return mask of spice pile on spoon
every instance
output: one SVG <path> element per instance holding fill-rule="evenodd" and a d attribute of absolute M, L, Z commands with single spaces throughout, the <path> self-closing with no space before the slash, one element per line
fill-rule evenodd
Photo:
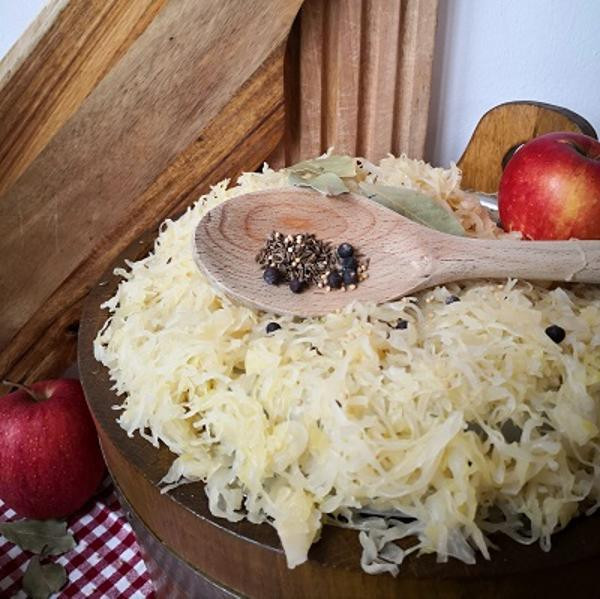
<path fill-rule="evenodd" d="M 331 243 L 324 241 L 309 233 L 285 234 L 278 231 L 272 231 L 255 259 L 263 269 L 263 280 L 270 285 L 277 285 L 286 281 L 293 293 L 300 293 L 313 284 L 328 291 L 341 289 L 345 291 L 355 289 L 359 282 L 367 278 L 368 260 L 361 256 L 350 243 L 344 242 L 334 249 Z"/>

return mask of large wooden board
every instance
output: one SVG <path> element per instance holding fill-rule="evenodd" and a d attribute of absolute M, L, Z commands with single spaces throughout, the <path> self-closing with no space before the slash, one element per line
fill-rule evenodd
<path fill-rule="evenodd" d="M 311 550 L 308 562 L 292 570 L 287 569 L 283 552 L 274 529 L 267 525 L 254 525 L 248 522 L 231 523 L 213 516 L 208 509 L 206 496 L 201 483 L 180 487 L 170 494 L 161 494 L 158 484 L 175 457 L 164 445 L 157 449 L 137 435 L 130 439 L 118 425 L 113 405 L 119 401 L 112 390 L 107 370 L 93 358 L 92 342 L 108 314 L 98 306 L 115 293 L 119 280 L 109 268 L 86 300 L 79 338 L 79 366 L 86 397 L 96 421 L 109 469 L 135 515 L 145 526 L 141 539 L 150 534 L 155 539 L 147 544 L 154 558 L 163 564 L 162 569 L 152 565 L 163 589 L 170 588 L 184 571 L 189 596 L 211 597 L 200 591 L 209 580 L 215 583 L 215 597 L 223 597 L 219 590 L 225 588 L 236 596 L 269 599 L 282 596 L 287 599 L 322 598 L 362 599 L 368 597 L 382 599 L 436 597 L 448 599 L 469 598 L 510 599 L 535 596 L 597 596 L 596 572 L 600 565 L 600 515 L 578 519 L 553 538 L 552 551 L 546 554 L 537 546 L 522 546 L 502 535 L 494 539 L 499 548 L 488 562 L 479 556 L 477 564 L 470 566 L 452 559 L 446 564 L 436 562 L 434 556 L 409 556 L 396 579 L 389 575 L 371 576 L 360 569 L 361 552 L 357 532 L 326 526 L 320 540 Z M 141 248 L 155 237 L 151 231 L 137 244 L 130 246 L 112 266 L 123 266 L 125 260 L 141 258 Z"/>
<path fill-rule="evenodd" d="M 10 69 L 4 62 L 0 100 L 0 358 L 0 379 L 27 380 L 60 374 L 74 357 L 77 323 L 83 297 L 111 260 L 144 230 L 182 208 L 217 180 L 256 168 L 272 152 L 283 133 L 283 47 L 301 0 L 261 0 L 250 3 L 240 0 L 126 0 L 60 3 L 27 55 L 11 59 Z"/>
<path fill-rule="evenodd" d="M 360 569 L 360 549 L 356 532 L 326 527 L 320 541 L 310 550 L 308 562 L 293 570 L 287 570 L 283 553 L 273 528 L 242 522 L 234 525 L 210 515 L 201 483 L 180 487 L 171 495 L 161 495 L 158 484 L 174 457 L 163 445 L 158 450 L 136 435 L 131 440 L 118 426 L 111 406 L 118 401 L 111 390 L 107 370 L 92 358 L 92 341 L 108 315 L 98 307 L 115 292 L 118 281 L 110 268 L 92 290 L 86 302 L 79 342 L 79 366 L 87 398 L 97 423 L 105 455 L 111 471 L 133 512 L 133 521 L 147 554 L 156 584 L 164 596 L 238 597 L 342 597 L 346 598 L 439 597 L 450 598 L 487 597 L 491 599 L 539 596 L 565 596 L 569 593 L 595 597 L 595 572 L 600 565 L 600 515 L 574 520 L 565 530 L 554 537 L 552 552 L 544 553 L 536 546 L 521 546 L 504 537 L 495 538 L 500 550 L 493 552 L 489 563 L 480 557 L 474 567 L 452 560 L 446 564 L 437 564 L 433 556 L 409 557 L 397 579 L 387 576 L 369 576 Z M 525 142 L 535 130 L 527 120 L 513 118 L 512 111 L 521 112 L 521 104 L 499 107 L 488 114 L 488 119 L 498 110 L 492 135 L 479 128 L 471 140 L 472 148 L 493 147 L 495 155 L 502 156 L 510 149 L 515 132 Z M 118 257 L 113 266 L 141 257 L 156 234 L 150 231 Z M 475 169 L 471 178 L 477 188 L 484 185 L 485 170 Z M 579 117 L 560 108 L 544 106 L 550 110 L 559 111 L 578 122 Z"/>

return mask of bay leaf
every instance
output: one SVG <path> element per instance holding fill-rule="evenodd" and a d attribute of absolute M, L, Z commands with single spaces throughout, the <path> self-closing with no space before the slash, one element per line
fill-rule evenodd
<path fill-rule="evenodd" d="M 22 585 L 25 592 L 33 599 L 47 599 L 51 595 L 59 591 L 65 584 L 67 580 L 67 574 L 65 568 L 61 565 L 53 563 L 41 564 L 38 556 L 34 556 L 30 561 L 23 577 Z"/>
<path fill-rule="evenodd" d="M 66 522 L 53 520 L 40 521 L 34 520 L 20 520 L 20 521 L 0 523 L 0 533 L 9 541 L 16 544 L 23 550 L 46 555 L 60 555 L 74 548 L 76 544 L 73 536 L 67 530 Z"/>
<path fill-rule="evenodd" d="M 455 216 L 448 211 L 435 199 L 421 192 L 405 188 L 363 183 L 358 186 L 363 194 L 384 206 L 413 221 L 441 232 L 459 236 L 465 236 L 465 230 Z"/>
<path fill-rule="evenodd" d="M 307 177 L 300 176 L 294 173 L 290 173 L 289 178 L 289 183 L 295 186 L 310 187 L 326 195 L 334 196 L 349 192 L 349 189 L 340 177 L 334 173 L 325 172 L 321 174 Z"/>
<path fill-rule="evenodd" d="M 306 175 L 317 175 L 325 173 L 332 173 L 340 177 L 354 177 L 356 174 L 356 160 L 350 156 L 340 155 L 331 155 L 326 157 L 306 160 L 291 166 L 287 170 L 291 173 L 301 176 Z"/>

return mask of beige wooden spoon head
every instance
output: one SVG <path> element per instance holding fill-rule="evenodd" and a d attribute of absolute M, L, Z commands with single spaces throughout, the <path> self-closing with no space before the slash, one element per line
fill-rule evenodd
<path fill-rule="evenodd" d="M 251 307 L 278 314 L 289 314 L 305 317 L 322 315 L 341 308 L 353 301 L 386 302 L 430 286 L 467 278 L 497 278 L 514 277 L 547 280 L 570 280 L 600 282 L 600 241 L 549 242 L 499 241 L 478 240 L 444 234 L 413 222 L 365 197 L 354 194 L 327 197 L 315 191 L 295 188 L 285 188 L 241 195 L 225 202 L 206 213 L 196 228 L 194 239 L 194 255 L 197 265 L 213 284 L 231 297 Z M 311 233 L 335 246 L 347 241 L 370 261 L 367 278 L 353 290 L 323 290 L 313 285 L 300 294 L 293 294 L 286 283 L 275 286 L 266 284 L 262 277 L 263 271 L 254 259 L 273 230 L 286 234 Z"/>

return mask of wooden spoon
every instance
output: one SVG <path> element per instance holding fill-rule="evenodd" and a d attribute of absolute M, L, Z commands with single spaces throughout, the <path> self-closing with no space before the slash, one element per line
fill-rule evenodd
<path fill-rule="evenodd" d="M 214 284 L 228 295 L 251 307 L 279 314 L 290 314 L 304 317 L 322 315 L 340 308 L 353 301 L 386 302 L 428 287 L 464 279 L 517 277 L 522 279 L 600 283 L 600 241 L 515 241 L 483 240 L 444 234 L 411 221 L 365 197 L 353 194 L 328 197 L 311 190 L 286 188 L 252 193 L 236 197 L 210 210 L 201 220 L 196 229 L 194 243 L 196 263 Z M 287 284 L 272 286 L 265 283 L 255 257 L 272 231 L 290 234 L 309 232 L 337 246 L 340 242 L 349 242 L 366 257 L 370 258 L 369 277 L 354 290 L 327 292 L 314 286 L 299 294 L 292 293 Z"/>

